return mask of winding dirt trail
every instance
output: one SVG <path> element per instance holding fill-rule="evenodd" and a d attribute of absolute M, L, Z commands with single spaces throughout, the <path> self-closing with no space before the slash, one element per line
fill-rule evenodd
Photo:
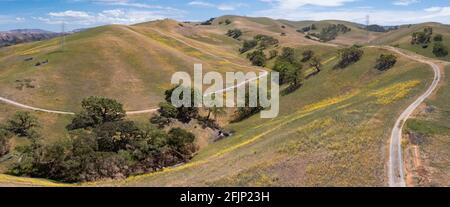
<path fill-rule="evenodd" d="M 405 53 L 396 48 L 390 47 L 382 47 L 394 52 L 412 60 L 427 64 L 433 68 L 434 74 L 434 78 L 432 83 L 425 93 L 416 99 L 411 105 L 406 108 L 398 118 L 391 133 L 389 151 L 388 173 L 389 185 L 391 187 L 406 187 L 403 162 L 402 151 L 402 137 L 403 127 L 405 123 L 419 106 L 435 91 L 438 85 L 441 80 L 441 72 L 439 66 L 432 61 L 427 58 L 415 54 L 413 55 Z"/>

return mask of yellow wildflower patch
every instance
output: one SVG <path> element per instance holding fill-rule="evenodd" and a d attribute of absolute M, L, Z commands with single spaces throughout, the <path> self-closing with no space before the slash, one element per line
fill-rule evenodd
<path fill-rule="evenodd" d="M 309 132 L 313 131 L 317 129 L 321 129 L 326 128 L 331 126 L 336 122 L 331 117 L 327 117 L 327 118 L 319 120 L 316 120 L 312 122 L 305 126 L 301 126 L 297 128 L 297 131 L 300 132 Z"/>
<path fill-rule="evenodd" d="M 377 103 L 379 104 L 386 105 L 394 102 L 403 98 L 407 96 L 412 89 L 421 83 L 421 81 L 417 80 L 410 80 L 412 81 L 408 81 L 400 83 L 395 84 L 373 92 L 368 95 L 377 98 Z"/>
<path fill-rule="evenodd" d="M 344 95 L 339 96 L 323 100 L 316 103 L 305 106 L 302 111 L 305 112 L 309 112 L 324 108 L 342 102 L 351 98 L 355 96 L 358 92 L 357 91 L 353 91 L 355 92 L 348 93 Z"/>

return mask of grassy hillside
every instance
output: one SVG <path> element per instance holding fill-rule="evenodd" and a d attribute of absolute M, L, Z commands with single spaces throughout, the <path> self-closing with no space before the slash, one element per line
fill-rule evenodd
<path fill-rule="evenodd" d="M 387 138 L 396 116 L 406 106 L 429 84 L 432 74 L 428 66 L 412 62 L 400 57 L 397 66 L 386 72 L 379 72 L 372 68 L 375 62 L 374 56 L 388 52 L 380 49 L 365 49 L 366 54 L 360 62 L 346 69 L 340 70 L 332 70 L 335 60 L 327 64 L 322 73 L 306 81 L 305 86 L 298 91 L 281 99 L 281 115 L 277 118 L 267 121 L 255 116 L 243 122 L 228 126 L 237 133 L 232 137 L 210 145 L 204 149 L 188 164 L 151 174 L 134 177 L 123 181 L 114 181 L 90 183 L 84 185 L 173 186 L 235 186 L 350 186 L 385 185 L 385 167 Z M 1 176 L 0 183 L 15 183 L 19 185 L 40 185 L 51 186 L 56 184 L 49 181 Z"/>
<path fill-rule="evenodd" d="M 432 58 L 441 59 L 446 61 L 450 61 L 450 55 L 442 58 L 438 58 L 432 53 L 433 49 L 433 43 L 429 44 L 429 47 L 424 49 L 419 45 L 411 45 L 411 35 L 415 32 L 423 31 L 425 27 L 433 27 L 433 36 L 436 34 L 443 34 L 443 44 L 448 48 L 450 48 L 450 26 L 437 23 L 423 23 L 423 24 L 403 26 L 399 30 L 395 30 L 387 33 L 371 41 L 372 44 L 385 45 L 394 45 L 399 47 L 405 49 L 412 51 L 424 56 Z"/>
<path fill-rule="evenodd" d="M 217 34 L 195 28 L 188 24 L 182 26 L 177 22 L 170 20 L 165 20 L 130 26 L 123 26 L 119 25 L 98 27 L 66 37 L 65 51 L 61 50 L 60 39 L 23 44 L 0 49 L 0 96 L 5 97 L 29 105 L 48 109 L 70 111 L 78 111 L 82 99 L 92 95 L 99 95 L 116 99 L 123 103 L 127 111 L 155 108 L 162 99 L 165 90 L 171 87 L 170 80 L 173 73 L 177 71 L 185 71 L 192 74 L 194 63 L 202 63 L 205 71 L 216 71 L 220 72 L 235 71 L 254 71 L 258 69 L 248 66 L 248 61 L 237 53 L 240 43 L 222 34 Z M 73 117 L 69 116 L 32 112 L 42 124 L 39 131 L 48 142 L 60 140 L 67 136 L 65 127 Z M 14 113 L 23 110 L 0 102 L 0 123 L 11 117 Z M 148 121 L 149 114 L 138 116 L 132 116 L 133 119 Z M 189 35 L 198 34 L 203 35 L 200 41 Z M 34 64 L 47 61 L 49 62 L 38 67 Z M 219 41 L 216 37 L 220 37 L 224 41 Z M 24 60 L 33 57 L 31 61 Z"/>
<path fill-rule="evenodd" d="M 444 69 L 445 75 L 444 80 L 436 94 L 429 100 L 426 103 L 415 118 L 408 121 L 405 131 L 407 139 L 404 144 L 407 159 L 406 160 L 408 172 L 408 181 L 410 185 L 419 186 L 446 186 L 450 185 L 448 178 L 450 175 L 450 162 L 448 158 L 450 157 L 450 104 L 448 100 L 450 100 L 450 65 Z"/>
<path fill-rule="evenodd" d="M 214 20 L 212 25 L 198 25 L 194 23 L 181 23 L 170 20 L 149 22 L 131 26 L 106 26 L 96 28 L 67 37 L 65 50 L 61 51 L 58 39 L 21 45 L 0 49 L 0 95 L 28 104 L 45 108 L 74 111 L 78 109 L 80 100 L 91 95 L 100 95 L 114 98 L 125 104 L 126 111 L 152 108 L 162 99 L 163 91 L 169 87 L 170 77 L 174 71 L 192 72 L 193 63 L 204 63 L 204 69 L 222 72 L 255 70 L 238 50 L 244 40 L 259 34 L 272 36 L 280 40 L 279 48 L 287 46 L 296 48 L 298 54 L 310 49 L 325 62 L 321 73 L 306 80 L 304 86 L 297 91 L 281 98 L 280 116 L 271 120 L 261 119 L 256 115 L 244 121 L 225 126 L 235 132 L 233 136 L 211 144 L 201 149 L 191 162 L 159 172 L 133 177 L 125 180 L 107 181 L 79 184 L 98 186 L 300 186 L 385 186 L 388 138 L 397 116 L 432 82 L 432 72 L 428 65 L 421 64 L 399 56 L 396 66 L 384 72 L 374 69 L 376 58 L 390 52 L 382 49 L 364 48 L 365 53 L 361 61 L 344 69 L 334 69 L 338 47 L 306 39 L 297 29 L 313 22 L 291 22 L 260 18 L 225 16 Z M 72 117 L 37 113 L 33 112 L 44 125 L 39 130 L 49 142 L 66 137 L 64 127 Z M 341 44 L 352 44 L 367 40 L 365 32 L 352 23 L 331 21 L 323 21 L 320 25 L 343 23 L 353 30 L 333 42 Z M 447 154 L 445 136 L 437 141 L 432 141 L 429 148 L 423 147 L 423 151 L 430 152 L 439 146 L 438 160 L 434 166 L 438 169 L 436 176 L 445 177 L 447 170 L 444 159 Z M 446 86 L 429 104 L 438 109 L 432 121 L 447 123 Z M 45 180 L 12 177 L 0 174 L 0 185 L 34 185 L 53 186 L 58 184 Z M 0 103 L 0 123 L 20 109 Z M 240 28 L 244 33 L 242 40 L 235 40 L 224 35 L 229 29 Z M 430 130 L 418 119 L 409 127 L 416 130 Z M 134 116 L 132 120 L 147 121 L 148 115 Z M 17 145 L 27 144 L 27 140 L 14 139 L 13 143 Z M 0 173 L 9 165 L 7 161 L 0 164 Z M 48 63 L 38 67 L 33 64 L 49 59 Z M 23 61 L 29 57 L 33 57 L 34 61 Z M 223 23 L 227 19 L 232 22 L 228 25 Z M 268 61 L 269 68 L 274 61 Z"/>
<path fill-rule="evenodd" d="M 398 113 L 429 84 L 432 74 L 428 66 L 415 63 L 401 57 L 395 68 L 383 73 L 377 71 L 372 67 L 378 54 L 386 52 L 376 49 L 365 49 L 366 55 L 362 61 L 344 70 L 332 70 L 333 63 L 328 64 L 324 72 L 306 82 L 303 88 L 281 100 L 281 115 L 277 118 L 267 121 L 255 116 L 243 122 L 228 126 L 237 132 L 233 137 L 213 144 L 201 151 L 190 163 L 161 172 L 128 179 L 122 182 L 94 183 L 94 185 L 183 186 L 189 185 L 200 186 L 208 185 L 219 186 L 347 186 L 355 185 L 360 186 L 379 186 L 385 185 L 384 179 L 387 137 Z"/>
<path fill-rule="evenodd" d="M 316 26 L 316 30 L 312 30 L 311 32 L 316 33 L 321 33 L 322 29 L 332 25 L 342 24 L 351 29 L 351 31 L 344 34 L 339 34 L 335 40 L 330 41 L 331 43 L 343 45 L 364 44 L 371 40 L 383 35 L 383 33 L 377 32 L 368 32 L 362 28 L 361 30 L 361 25 L 354 23 L 345 21 L 335 20 L 311 21 L 298 21 L 278 20 L 281 22 L 294 28 L 299 29 L 310 26 L 313 24 Z"/>
<path fill-rule="evenodd" d="M 328 45 L 326 44 L 317 42 L 306 38 L 301 34 L 296 31 L 297 29 L 279 21 L 267 18 L 258 18 L 235 16 L 224 16 L 218 18 L 214 20 L 212 26 L 199 26 L 199 27 L 209 31 L 221 34 L 225 34 L 228 30 L 236 28 L 242 30 L 243 34 L 242 39 L 252 39 L 256 35 L 261 34 L 271 36 L 279 40 L 280 42 L 279 46 L 284 46 L 295 47 L 309 45 Z M 231 21 L 231 24 L 227 25 L 223 23 L 219 24 L 221 22 L 225 22 L 227 19 Z"/>
<path fill-rule="evenodd" d="M 177 71 L 186 71 L 192 73 L 194 63 L 203 63 L 206 71 L 212 70 L 221 72 L 238 70 L 243 71 L 256 70 L 245 66 L 246 61 L 233 53 L 229 55 L 222 55 L 232 51 L 220 49 L 221 44 L 195 44 L 196 48 L 187 45 L 172 37 L 158 32 L 152 29 L 162 30 L 179 26 L 166 21 L 161 21 L 156 25 L 116 26 L 105 26 L 72 35 L 67 37 L 65 48 L 61 51 L 59 39 L 15 46 L 1 49 L 0 58 L 0 79 L 1 95 L 23 103 L 44 108 L 71 111 L 78 110 L 79 103 L 85 97 L 93 95 L 100 95 L 114 98 L 124 103 L 127 110 L 140 110 L 154 107 L 160 102 L 163 91 L 170 87 L 170 79 L 172 74 Z M 234 62 L 241 62 L 241 66 L 229 63 L 225 60 L 230 56 Z M 38 67 L 34 64 L 47 61 L 49 62 Z M 28 83 L 29 87 L 21 87 L 21 83 Z M 23 61 L 30 57 L 35 58 L 31 61 Z"/>

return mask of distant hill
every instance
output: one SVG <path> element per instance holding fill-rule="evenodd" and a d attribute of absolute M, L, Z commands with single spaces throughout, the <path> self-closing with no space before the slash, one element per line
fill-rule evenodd
<path fill-rule="evenodd" d="M 57 33 L 36 29 L 16 29 L 18 30 L 13 30 L 4 32 L 0 32 L 0 47 L 10 46 L 13 45 L 28 42 L 45 40 L 60 36 L 61 34 L 62 33 Z"/>
<path fill-rule="evenodd" d="M 439 34 L 443 36 L 443 38 L 441 42 L 445 47 L 450 48 L 450 26 L 443 24 L 431 22 L 427 23 L 423 23 L 414 25 L 404 25 L 399 27 L 401 28 L 384 33 L 376 38 L 371 40 L 370 44 L 381 45 L 390 45 L 404 49 L 409 50 L 427 57 L 436 58 L 448 61 L 450 61 L 450 55 L 443 57 L 436 57 L 433 53 L 433 46 L 435 42 L 433 40 L 428 44 L 425 45 L 411 44 L 412 36 L 413 33 L 422 31 L 426 28 L 433 28 L 432 38 L 433 37 Z"/>
<path fill-rule="evenodd" d="M 370 25 L 364 28 L 367 30 L 373 32 L 387 32 L 393 30 L 399 29 L 399 26 L 386 26 L 374 25 Z"/>
<path fill-rule="evenodd" d="M 280 22 L 294 28 L 298 31 L 302 33 L 306 36 L 321 36 L 325 29 L 327 33 L 331 33 L 330 28 L 336 26 L 338 32 L 335 34 L 334 38 L 330 38 L 329 42 L 335 44 L 343 45 L 364 44 L 371 40 L 376 38 L 382 35 L 383 33 L 376 31 L 372 31 L 369 27 L 369 33 L 365 28 L 365 26 L 360 24 L 346 21 L 336 20 L 309 21 L 297 21 L 281 20 L 277 20 Z M 342 32 L 342 28 L 344 28 L 346 32 Z M 386 30 L 387 28 L 382 27 Z"/>

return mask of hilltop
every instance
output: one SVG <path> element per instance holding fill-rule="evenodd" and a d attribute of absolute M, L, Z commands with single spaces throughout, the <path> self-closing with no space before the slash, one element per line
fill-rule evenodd
<path fill-rule="evenodd" d="M 389 32 L 384 35 L 374 39 L 370 42 L 371 44 L 384 45 L 390 45 L 404 49 L 409 50 L 427 57 L 440 59 L 443 60 L 448 61 L 450 60 L 450 56 L 448 55 L 444 57 L 437 57 L 433 53 L 433 43 L 432 39 L 438 34 L 443 36 L 442 42 L 445 47 L 450 48 L 450 26 L 439 23 L 434 23 L 425 23 L 414 25 L 405 25 L 401 26 L 398 30 L 394 30 Z M 415 45 L 411 44 L 412 34 L 416 32 L 422 32 L 426 28 L 432 28 L 433 32 L 431 38 L 432 38 L 430 42 L 426 44 L 427 46 L 416 44 Z"/>

